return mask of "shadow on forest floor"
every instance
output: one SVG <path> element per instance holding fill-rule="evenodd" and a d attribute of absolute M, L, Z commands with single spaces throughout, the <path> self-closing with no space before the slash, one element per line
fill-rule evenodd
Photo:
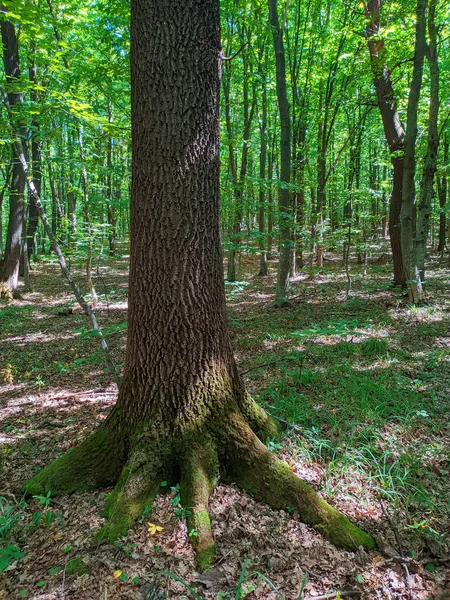
<path fill-rule="evenodd" d="M 281 310 L 273 307 L 274 273 L 265 278 L 255 277 L 256 258 L 242 258 L 242 281 L 226 285 L 230 326 L 238 364 L 250 392 L 287 427 L 282 441 L 267 440 L 269 447 L 289 462 L 291 468 L 323 494 L 330 502 L 375 535 L 386 554 L 337 551 L 310 528 L 295 521 L 287 511 L 273 512 L 232 487 L 219 485 L 210 502 L 218 554 L 217 568 L 202 577 L 196 571 L 181 508 L 174 506 L 175 489 L 159 497 L 146 518 L 116 545 L 98 546 L 92 535 L 101 525 L 105 491 L 66 498 L 22 500 L 18 491 L 22 482 L 89 433 L 114 404 L 117 389 L 103 366 L 96 340 L 89 335 L 89 324 L 74 302 L 55 264 L 37 265 L 32 274 L 33 293 L 24 295 L 24 300 L 0 308 L 0 468 L 0 565 L 11 564 L 0 576 L 0 598 L 143 598 L 141 584 L 144 580 L 180 599 L 190 597 L 183 584 L 156 572 L 167 571 L 189 583 L 203 599 L 234 597 L 242 568 L 248 558 L 247 599 L 278 597 L 261 574 L 268 578 L 285 598 L 308 598 L 335 590 L 359 590 L 362 598 L 409 598 L 408 584 L 399 561 L 398 537 L 409 563 L 410 581 L 416 599 L 447 598 L 448 576 L 450 472 L 450 300 L 449 271 L 436 269 L 430 273 L 427 304 L 419 309 L 408 305 L 401 291 L 390 289 L 389 266 L 372 265 L 366 278 L 354 268 L 351 296 L 346 298 L 346 281 L 339 262 L 330 262 L 321 273 L 299 275 L 293 283 L 291 305 Z M 126 334 L 127 262 L 115 261 L 99 269 L 96 282 L 99 299 L 96 307 L 116 364 L 122 364 Z M 89 573 L 79 576 L 68 571 L 81 558 Z M 147 520 L 160 524 L 165 530 L 154 537 L 148 533 Z"/>

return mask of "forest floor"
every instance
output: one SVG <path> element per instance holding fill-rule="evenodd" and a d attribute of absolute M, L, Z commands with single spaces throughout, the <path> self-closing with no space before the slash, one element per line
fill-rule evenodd
<path fill-rule="evenodd" d="M 114 545 L 97 543 L 93 536 L 103 523 L 102 510 L 108 490 L 62 497 L 21 498 L 20 485 L 86 435 L 103 419 L 115 401 L 117 389 L 103 367 L 98 344 L 53 261 L 35 264 L 32 274 L 33 291 L 12 304 L 0 306 L 0 572 L 0 599 L 108 599 L 199 598 L 204 600 L 334 598 L 442 600 L 450 597 L 450 271 L 431 260 L 426 306 L 410 307 L 402 291 L 391 289 L 389 264 L 370 263 L 366 277 L 356 263 L 352 265 L 353 287 L 348 299 L 342 262 L 331 256 L 324 269 L 298 275 L 292 285 L 292 302 L 284 309 L 273 308 L 274 264 L 268 277 L 257 277 L 256 257 L 243 256 L 239 265 L 239 283 L 227 284 L 229 321 L 238 364 L 249 390 L 269 412 L 287 423 L 282 441 L 268 440 L 268 445 L 330 502 L 377 538 L 379 551 L 350 553 L 338 550 L 287 511 L 273 511 L 232 486 L 218 485 L 209 503 L 217 549 L 217 566 L 202 575 L 197 572 L 176 488 L 162 491 L 149 512 L 127 535 Z M 127 262 L 126 258 L 101 265 L 95 278 L 99 299 L 96 308 L 117 364 L 123 364 L 126 329 Z"/>

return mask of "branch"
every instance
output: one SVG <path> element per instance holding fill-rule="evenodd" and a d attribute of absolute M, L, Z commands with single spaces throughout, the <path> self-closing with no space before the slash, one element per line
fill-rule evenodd
<path fill-rule="evenodd" d="M 336 592 L 318 596 L 311 597 L 306 600 L 324 600 L 354 596 L 361 596 L 361 592 L 358 590 L 347 590 L 349 591 Z"/>
<path fill-rule="evenodd" d="M 395 69 L 403 64 L 407 63 L 408 62 L 412 62 L 414 61 L 414 57 L 410 57 L 397 62 L 390 68 L 390 73 L 392 73 L 394 69 Z"/>
<path fill-rule="evenodd" d="M 121 378 L 112 360 L 106 340 L 100 328 L 95 315 L 86 301 L 79 287 L 73 278 L 71 271 L 67 265 L 57 239 L 53 233 L 43 206 L 33 180 L 29 173 L 29 169 L 24 149 L 20 135 L 15 132 L 13 126 L 13 131 L 16 137 L 14 144 L 14 148 L 22 167 L 30 194 L 31 199 L 34 203 L 37 209 L 45 231 L 57 256 L 61 269 L 83 311 L 90 319 L 98 337 L 102 348 L 106 365 L 118 386 L 120 386 Z M 0 92 L 3 96 L 3 102 L 11 119 L 12 112 L 7 95 L 0 86 Z"/>
<path fill-rule="evenodd" d="M 249 43 L 249 41 L 246 41 L 241 47 L 241 48 L 230 57 L 226 57 L 223 52 L 220 52 L 220 59 L 223 61 L 230 61 L 232 60 L 240 54 Z"/>

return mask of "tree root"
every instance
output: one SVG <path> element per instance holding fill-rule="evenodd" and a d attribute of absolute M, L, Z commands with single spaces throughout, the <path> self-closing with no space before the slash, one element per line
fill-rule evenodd
<path fill-rule="evenodd" d="M 106 539 L 112 542 L 122 536 L 126 535 L 136 520 L 141 517 L 146 507 L 150 507 L 160 488 L 160 484 L 166 472 L 165 457 L 158 447 L 155 452 L 147 447 L 151 444 L 146 444 L 141 441 L 133 450 L 125 466 L 122 471 L 118 482 L 108 500 L 105 509 L 106 523 L 97 534 L 97 538 Z"/>
<path fill-rule="evenodd" d="M 297 512 L 301 521 L 312 526 L 337 547 L 354 550 L 361 546 L 368 550 L 375 549 L 376 545 L 373 539 L 355 525 L 341 513 L 324 501 L 310 486 L 295 475 L 286 463 L 275 457 L 256 437 L 240 414 L 234 413 L 227 431 L 232 433 L 227 438 L 228 471 L 226 476 L 236 482 L 239 487 L 255 495 L 256 499 L 266 503 L 275 509 L 294 508 Z"/>
<path fill-rule="evenodd" d="M 115 437 L 112 431 L 105 426 L 101 426 L 79 446 L 72 449 L 49 465 L 24 485 L 23 490 L 30 495 L 39 495 L 51 491 L 53 495 L 61 495 L 107 487 L 117 482 L 125 459 L 125 449 Z"/>
<path fill-rule="evenodd" d="M 143 426 L 140 433 L 129 438 L 130 453 L 118 444 L 118 440 L 106 426 L 101 427 L 81 445 L 55 461 L 24 486 L 25 492 L 35 495 L 50 491 L 55 495 L 107 486 L 117 483 L 107 502 L 105 526 L 97 533 L 99 537 L 112 541 L 126 534 L 135 521 L 141 517 L 146 507 L 151 506 L 163 479 L 173 479 L 174 472 L 181 475 L 180 493 L 182 504 L 186 510 L 189 537 L 197 553 L 198 568 L 203 571 L 213 565 L 215 550 L 208 507 L 209 495 L 217 481 L 219 472 L 226 481 L 234 481 L 240 487 L 275 509 L 294 508 L 301 521 L 312 526 L 338 547 L 354 550 L 361 546 L 369 550 L 376 548 L 374 540 L 321 498 L 311 487 L 296 476 L 287 465 L 272 454 L 256 435 L 255 430 L 265 439 L 278 430 L 260 408 L 248 402 L 244 415 L 240 408 L 209 423 L 208 428 L 177 436 L 151 432 Z"/>
<path fill-rule="evenodd" d="M 199 570 L 205 570 L 214 564 L 215 552 L 215 546 L 212 534 L 210 517 L 208 510 L 209 496 L 218 478 L 218 461 L 216 451 L 212 441 L 208 441 L 199 447 L 190 447 L 186 461 L 182 467 L 182 474 L 180 488 L 182 505 L 187 509 L 187 522 L 188 534 L 197 554 L 197 562 Z"/>

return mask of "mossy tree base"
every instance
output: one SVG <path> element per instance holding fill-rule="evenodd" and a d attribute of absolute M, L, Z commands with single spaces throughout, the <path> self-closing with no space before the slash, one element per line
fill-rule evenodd
<path fill-rule="evenodd" d="M 274 456 L 260 440 L 274 435 L 277 426 L 264 412 L 247 398 L 241 406 L 208 421 L 208 425 L 196 429 L 191 427 L 189 433 L 168 434 L 159 430 L 155 433 L 145 427 L 131 437 L 129 449 L 112 446 L 113 435 L 107 423 L 80 445 L 57 460 L 24 485 L 24 490 L 30 494 L 44 494 L 50 490 L 54 495 L 88 490 L 116 483 L 107 504 L 105 514 L 107 521 L 97 536 L 113 541 L 126 534 L 135 522 L 152 503 L 159 489 L 161 480 L 179 478 L 182 505 L 188 510 L 187 524 L 191 542 L 196 549 L 198 568 L 204 571 L 214 563 L 215 552 L 208 506 L 209 496 L 219 477 L 228 482 L 233 481 L 240 487 L 275 509 L 291 507 L 297 511 L 300 520 L 312 526 L 337 547 L 354 550 L 361 546 L 369 550 L 376 547 L 373 539 L 327 503 L 307 484 L 293 474 L 288 465 Z"/>

